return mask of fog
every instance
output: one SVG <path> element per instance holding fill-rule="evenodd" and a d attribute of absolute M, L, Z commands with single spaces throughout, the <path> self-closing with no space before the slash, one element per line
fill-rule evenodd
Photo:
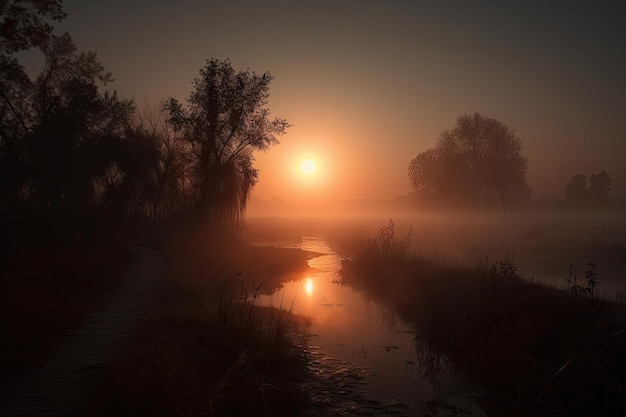
<path fill-rule="evenodd" d="M 441 2 L 239 2 L 111 2 L 44 0 L 0 1 L 0 307 L 0 415 L 278 416 L 558 416 L 626 416 L 626 177 L 624 129 L 626 82 L 625 27 L 620 4 L 575 2 L 448 4 Z"/>
<path fill-rule="evenodd" d="M 479 267 L 511 256 L 525 279 L 541 281 L 564 289 L 572 264 L 581 278 L 588 263 L 592 262 L 597 266 L 601 284 L 598 290 L 609 299 L 615 298 L 615 291 L 626 289 L 626 221 L 622 211 L 515 211 L 504 214 L 496 210 L 485 213 L 477 212 L 431 211 L 403 208 L 388 209 L 380 206 L 394 206 L 394 201 L 364 202 L 348 204 L 338 210 L 326 209 L 317 213 L 301 210 L 249 210 L 245 235 L 249 241 L 279 242 L 283 239 L 296 239 L 301 236 L 318 236 L 327 239 L 340 255 L 349 256 L 369 239 L 375 239 L 377 231 L 393 220 L 398 235 L 405 236 L 412 226 L 411 247 L 415 254 L 446 263 L 456 263 L 469 267 Z"/>

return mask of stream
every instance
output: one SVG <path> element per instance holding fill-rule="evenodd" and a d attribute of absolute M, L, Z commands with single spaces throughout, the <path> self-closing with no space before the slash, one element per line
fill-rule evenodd
<path fill-rule="evenodd" d="M 416 338 L 416 329 L 396 316 L 392 309 L 371 299 L 363 292 L 341 283 L 339 274 L 342 258 L 331 250 L 322 239 L 304 236 L 299 244 L 286 246 L 320 254 L 308 261 L 313 272 L 297 280 L 284 283 L 283 287 L 269 295 L 262 295 L 258 301 L 263 305 L 291 309 L 293 313 L 307 317 L 310 321 L 305 349 L 309 352 L 311 372 L 317 378 L 306 388 L 312 399 L 312 415 L 371 416 L 420 416 L 424 415 L 479 416 L 485 415 L 475 401 L 482 393 L 479 387 L 474 386 L 453 371 L 446 358 L 429 350 L 428 345 Z"/>

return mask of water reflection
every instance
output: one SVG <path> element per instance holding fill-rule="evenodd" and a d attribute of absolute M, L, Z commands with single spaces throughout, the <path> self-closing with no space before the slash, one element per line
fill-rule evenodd
<path fill-rule="evenodd" d="M 292 305 L 294 313 L 308 317 L 310 321 L 309 350 L 316 353 L 318 359 L 312 361 L 313 372 L 320 375 L 335 374 L 337 370 L 326 369 L 330 363 L 340 364 L 342 369 L 359 380 L 354 387 L 355 393 L 380 404 L 404 404 L 416 414 L 424 404 L 435 399 L 431 378 L 434 372 L 448 365 L 423 346 L 416 348 L 414 329 L 395 315 L 392 310 L 369 299 L 362 293 L 348 286 L 337 284 L 337 273 L 341 267 L 341 258 L 330 249 L 324 241 L 316 238 L 304 238 L 299 246 L 303 250 L 321 253 L 318 257 L 311 259 L 308 264 L 320 272 L 303 277 L 298 281 L 287 283 L 278 291 L 271 295 L 262 295 L 258 301 L 265 305 L 277 305 L 276 300 L 281 300 L 284 305 Z M 386 410 L 387 415 L 396 415 Z"/>
<path fill-rule="evenodd" d="M 309 344 L 319 349 L 320 354 L 343 364 L 357 367 L 363 380 L 358 390 L 369 399 L 383 402 L 400 401 L 409 406 L 434 398 L 429 382 L 407 372 L 407 359 L 415 361 L 414 336 L 411 327 L 399 320 L 384 307 L 365 298 L 363 294 L 350 287 L 337 284 L 337 273 L 341 267 L 341 258 L 330 249 L 324 241 L 316 238 L 303 238 L 300 248 L 322 254 L 310 260 L 308 264 L 318 272 L 304 277 L 299 281 L 287 283 L 280 290 L 269 296 L 261 296 L 260 302 L 267 305 L 277 305 L 276 300 L 283 300 L 288 305 L 294 301 L 293 311 L 311 319 Z"/>
<path fill-rule="evenodd" d="M 305 292 L 310 296 L 313 292 L 314 288 L 313 281 L 311 278 L 307 278 L 305 282 Z"/>

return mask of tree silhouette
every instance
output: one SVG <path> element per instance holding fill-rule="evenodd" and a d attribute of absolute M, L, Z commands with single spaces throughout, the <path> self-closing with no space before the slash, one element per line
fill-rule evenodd
<path fill-rule="evenodd" d="M 521 155 L 522 142 L 513 132 L 498 120 L 475 113 L 471 115 L 464 114 L 458 117 L 454 129 L 442 132 L 436 147 L 417 155 L 409 164 L 408 173 L 411 186 L 421 200 L 462 203 L 486 203 L 500 200 L 504 208 L 507 201 L 525 200 L 529 197 L 530 191 L 525 178 L 527 170 L 527 159 Z"/>
<path fill-rule="evenodd" d="M 106 138 L 122 136 L 135 105 L 127 100 L 120 100 L 115 93 L 101 92 L 98 87 L 112 81 L 111 74 L 106 71 L 94 52 L 79 53 L 68 33 L 58 36 L 52 36 L 49 41 L 42 49 L 45 59 L 44 68 L 35 81 L 31 106 L 33 110 L 33 125 L 29 130 L 28 158 L 33 192 L 37 207 L 84 209 L 93 199 L 93 181 L 109 165 L 108 154 L 98 149 Z"/>
<path fill-rule="evenodd" d="M 191 208 L 202 214 L 202 218 L 229 227 L 240 225 L 249 194 L 257 179 L 257 171 L 253 166 L 253 151 L 269 149 L 290 125 L 283 119 L 271 119 L 267 104 L 272 76 L 268 73 L 257 75 L 251 71 L 236 72 L 228 61 L 209 60 L 194 82 L 194 88 L 184 105 L 173 99 L 158 107 L 137 111 L 134 101 L 122 99 L 105 89 L 113 79 L 94 52 L 79 52 L 69 34 L 53 35 L 50 22 L 64 18 L 60 0 L 16 0 L 0 3 L 0 209 L 3 226 L 11 224 L 11 231 L 3 236 L 8 242 L 19 238 L 24 244 L 61 231 L 70 241 L 87 227 L 98 227 L 109 219 L 125 221 L 138 218 L 160 220 L 181 214 Z M 31 80 L 16 57 L 16 52 L 35 47 L 42 52 L 44 60 L 40 73 Z"/>
<path fill-rule="evenodd" d="M 165 104 L 170 113 L 169 121 L 176 131 L 182 133 L 191 148 L 193 163 L 192 187 L 194 188 L 196 205 L 205 216 L 222 223 L 239 224 L 250 192 L 257 180 L 257 171 L 253 166 L 253 151 L 266 150 L 271 146 L 278 143 L 277 136 L 284 134 L 289 126 L 286 120 L 278 118 L 270 119 L 270 112 L 267 106 L 270 84 L 273 78 L 269 73 L 258 75 L 251 71 L 236 72 L 229 61 L 210 59 L 193 83 L 194 87 L 185 106 L 173 98 Z"/>
<path fill-rule="evenodd" d="M 608 199 L 608 194 L 611 189 L 612 183 L 613 181 L 609 175 L 605 171 L 601 171 L 600 173 L 593 175 L 589 176 L 589 194 L 591 199 L 597 202 L 602 202 Z"/>
<path fill-rule="evenodd" d="M 572 176 L 565 188 L 565 195 L 567 200 L 578 204 L 587 202 L 588 198 L 587 177 L 582 174 L 577 174 Z"/>
<path fill-rule="evenodd" d="M 409 180 L 413 189 L 419 196 L 429 198 L 436 195 L 439 186 L 438 181 L 441 175 L 440 153 L 440 149 L 436 148 L 431 148 L 419 154 L 410 162 L 408 172 L 409 176 Z"/>
<path fill-rule="evenodd" d="M 60 21 L 67 17 L 62 8 L 62 0 L 15 0 L 11 1 L 0 1 L 0 43 L 0 54 L 8 54 L 43 45 L 48 39 L 53 29 L 48 20 Z"/>
<path fill-rule="evenodd" d="M 0 1 L 0 157 L 6 153 L 23 152 L 20 148 L 22 136 L 26 134 L 27 126 L 29 95 L 32 86 L 31 82 L 24 69 L 15 56 L 17 52 L 36 47 L 42 47 L 49 41 L 53 28 L 48 21 L 61 21 L 66 16 L 62 9 L 62 0 L 15 0 L 15 1 Z M 23 166 L 12 166 L 16 171 L 23 170 Z"/>
<path fill-rule="evenodd" d="M 571 203 L 578 205 L 596 205 L 604 203 L 608 198 L 608 194 L 611 189 L 613 180 L 604 170 L 599 173 L 590 176 L 588 181 L 586 176 L 582 174 L 577 174 L 572 177 L 565 188 L 565 199 Z"/>
<path fill-rule="evenodd" d="M 155 107 L 147 103 L 142 109 L 134 114 L 133 122 L 126 134 L 130 139 L 144 143 L 149 143 L 151 148 L 156 152 L 157 159 L 146 166 L 154 180 L 154 191 L 147 203 L 146 213 L 153 220 L 166 218 L 179 213 L 190 207 L 188 202 L 193 201 L 193 196 L 188 195 L 185 185 L 186 178 L 190 176 L 189 166 L 193 163 L 188 144 L 180 134 L 176 134 L 168 122 L 169 112 L 165 107 L 163 102 Z"/>

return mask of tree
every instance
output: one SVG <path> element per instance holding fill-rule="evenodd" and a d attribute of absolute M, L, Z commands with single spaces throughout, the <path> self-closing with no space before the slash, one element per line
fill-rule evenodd
<path fill-rule="evenodd" d="M 604 170 L 599 173 L 590 176 L 588 181 L 586 176 L 582 174 L 577 174 L 572 177 L 565 188 L 565 199 L 572 203 L 579 205 L 598 205 L 604 203 L 608 198 L 608 194 L 611 189 L 613 180 Z"/>
<path fill-rule="evenodd" d="M 430 148 L 424 152 L 420 153 L 410 162 L 408 171 L 409 175 L 409 180 L 415 193 L 423 197 L 431 197 L 437 193 L 438 183 L 441 174 L 440 159 L 440 150 L 435 148 Z"/>
<path fill-rule="evenodd" d="M 0 192 L 6 200 L 5 204 L 18 200 L 22 191 L 20 187 L 27 175 L 27 168 L 24 156 L 26 149 L 24 138 L 28 133 L 30 95 L 32 91 L 32 84 L 24 69 L 15 56 L 18 52 L 35 47 L 42 47 L 48 41 L 53 29 L 49 21 L 60 21 L 65 18 L 61 0 L 16 0 L 12 1 L 0 1 Z"/>
<path fill-rule="evenodd" d="M 253 167 L 253 151 L 265 150 L 278 143 L 277 137 L 284 134 L 289 126 L 286 120 L 278 118 L 270 119 L 270 112 L 267 106 L 270 84 L 273 78 L 268 72 L 258 75 L 251 71 L 236 72 L 229 61 L 210 59 L 193 83 L 194 87 L 185 107 L 175 99 L 170 99 L 166 105 L 170 113 L 169 121 L 176 131 L 182 133 L 192 150 L 194 171 L 191 180 L 197 207 L 207 216 L 221 222 L 236 224 L 240 222 L 250 192 L 257 180 L 258 171 Z"/>
<path fill-rule="evenodd" d="M 52 32 L 53 28 L 48 20 L 61 21 L 67 16 L 62 7 L 62 0 L 2 0 L 0 6 L 0 54 L 10 54 L 45 44 Z"/>
<path fill-rule="evenodd" d="M 146 162 L 147 172 L 153 181 L 153 188 L 150 193 L 145 193 L 146 212 L 151 219 L 161 219 L 169 217 L 185 210 L 192 199 L 186 192 L 185 179 L 190 176 L 189 168 L 191 161 L 188 144 L 181 135 L 174 132 L 167 120 L 169 113 L 165 107 L 165 103 L 155 106 L 146 103 L 143 108 L 135 113 L 133 121 L 126 134 L 131 141 L 141 143 L 146 147 L 151 150 L 150 155 L 156 156 L 156 159 L 145 158 L 139 159 Z M 146 192 L 151 187 L 146 187 Z"/>
<path fill-rule="evenodd" d="M 471 115 L 464 114 L 458 117 L 454 129 L 443 131 L 435 147 L 417 155 L 409 164 L 408 173 L 410 183 L 413 190 L 422 200 L 473 204 L 494 202 L 499 200 L 504 208 L 507 202 L 524 200 L 529 197 L 530 190 L 526 182 L 528 162 L 522 155 L 523 144 L 515 133 L 498 120 L 475 113 Z"/>
<path fill-rule="evenodd" d="M 582 174 L 577 174 L 572 176 L 565 188 L 565 195 L 567 200 L 574 203 L 579 204 L 584 203 L 588 201 L 588 194 L 587 177 Z"/>
<path fill-rule="evenodd" d="M 104 219 L 126 220 L 137 215 L 154 219 L 172 215 L 184 204 L 185 166 L 187 149 L 182 145 L 182 135 L 172 135 L 172 130 L 164 117 L 150 126 L 137 116 L 134 101 L 123 99 L 104 89 L 113 79 L 93 51 L 79 52 L 69 34 L 54 35 L 50 22 L 64 18 L 60 0 L 0 0 L 0 208 L 3 225 L 12 225 L 3 238 L 11 243 L 36 241 L 46 236 L 70 242 L 86 233 L 93 236 Z M 31 80 L 17 58 L 17 52 L 37 47 L 42 53 L 44 60 L 39 74 Z"/>
<path fill-rule="evenodd" d="M 3 139 L 0 156 L 0 191 L 4 207 L 32 206 L 42 210 L 86 210 L 89 206 L 100 202 L 97 195 L 112 195 L 103 191 L 97 178 L 110 174 L 112 166 L 125 166 L 127 172 L 119 173 L 126 180 L 125 185 L 141 183 L 129 173 L 137 173 L 137 164 L 122 163 L 129 160 L 128 154 L 138 154 L 136 144 L 124 139 L 134 107 L 132 101 L 119 99 L 115 93 L 101 92 L 101 88 L 113 80 L 99 60 L 95 52 L 79 52 L 70 35 L 66 33 L 58 36 L 50 34 L 45 42 L 39 45 L 44 57 L 43 67 L 36 78 L 23 83 L 24 93 L 19 102 L 21 111 L 15 111 L 17 107 L 12 104 L 0 120 L 0 132 L 10 132 Z M 138 193 L 128 192 L 134 199 Z M 140 155 L 148 155 L 147 150 Z"/>
<path fill-rule="evenodd" d="M 611 189 L 612 183 L 613 181 L 609 175 L 605 171 L 601 171 L 600 173 L 593 175 L 589 176 L 589 192 L 590 198 L 594 201 L 599 203 L 603 202 L 608 199 L 608 194 Z"/>
<path fill-rule="evenodd" d="M 62 9 L 62 0 L 15 0 L 13 1 L 0 1 L 0 152 L 7 147 L 12 145 L 11 141 L 18 140 L 19 135 L 23 135 L 27 127 L 27 110 L 28 94 L 31 88 L 31 83 L 23 67 L 15 57 L 15 53 L 35 47 L 43 47 L 48 43 L 53 29 L 49 21 L 62 21 L 66 16 Z"/>
<path fill-rule="evenodd" d="M 113 162 L 109 143 L 122 137 L 135 106 L 131 101 L 119 99 L 115 93 L 101 92 L 100 87 L 112 81 L 112 77 L 100 62 L 94 52 L 79 52 L 68 33 L 58 36 L 51 36 L 47 44 L 42 47 L 45 61 L 43 69 L 33 83 L 31 126 L 29 126 L 27 159 L 30 165 L 29 171 L 35 204 L 40 208 L 84 209 L 94 200 L 94 180 L 106 170 Z"/>

